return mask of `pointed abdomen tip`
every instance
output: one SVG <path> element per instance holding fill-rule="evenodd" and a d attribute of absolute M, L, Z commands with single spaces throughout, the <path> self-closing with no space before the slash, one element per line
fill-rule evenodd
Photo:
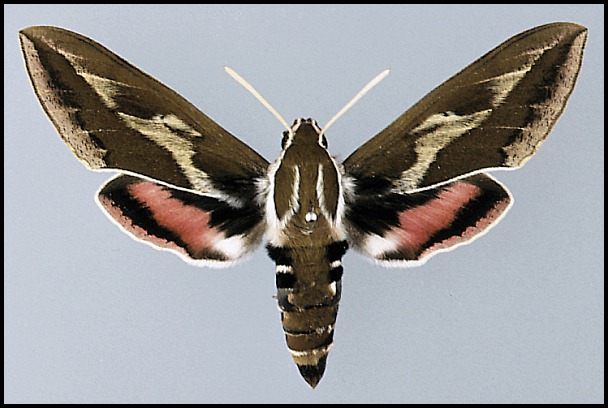
<path fill-rule="evenodd" d="M 307 383 L 314 389 L 321 379 L 324 373 L 326 366 L 326 362 L 327 356 L 321 357 L 316 365 L 297 365 L 300 373 Z"/>

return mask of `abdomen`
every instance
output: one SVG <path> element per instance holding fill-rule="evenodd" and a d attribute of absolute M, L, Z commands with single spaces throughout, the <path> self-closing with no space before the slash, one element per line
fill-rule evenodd
<path fill-rule="evenodd" d="M 268 253 L 276 264 L 277 298 L 288 349 L 302 376 L 314 388 L 319 381 L 325 370 L 327 355 L 333 343 L 333 336 L 340 297 L 342 271 L 341 259 L 348 247 L 347 241 L 338 241 L 327 245 L 316 247 L 279 247 L 268 245 Z"/>

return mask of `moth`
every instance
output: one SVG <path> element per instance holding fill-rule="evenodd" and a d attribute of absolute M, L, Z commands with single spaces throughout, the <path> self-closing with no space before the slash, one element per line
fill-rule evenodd
<path fill-rule="evenodd" d="M 486 171 L 521 167 L 539 148 L 563 111 L 578 77 L 588 30 L 574 23 L 553 23 L 530 29 L 505 41 L 436 88 L 340 163 L 329 153 L 326 132 L 312 119 L 296 119 L 292 126 L 285 124 L 279 158 L 271 163 L 163 84 L 87 37 L 57 27 L 28 27 L 19 33 L 26 68 L 39 101 L 64 142 L 88 169 L 118 171 L 97 193 L 97 201 L 108 216 L 132 237 L 159 249 L 168 250 L 195 264 L 219 268 L 246 257 L 263 242 L 276 266 L 277 299 L 288 349 L 303 378 L 314 388 L 323 375 L 334 332 L 343 275 L 342 259 L 349 246 L 382 265 L 397 267 L 420 264 L 433 255 L 473 241 L 500 220 L 512 203 L 510 192 Z"/>

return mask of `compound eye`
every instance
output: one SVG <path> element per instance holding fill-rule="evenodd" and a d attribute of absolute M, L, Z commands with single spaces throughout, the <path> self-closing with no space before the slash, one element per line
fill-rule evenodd
<path fill-rule="evenodd" d="M 282 149 L 285 149 L 286 144 L 289 139 L 289 132 L 285 131 L 284 130 L 282 139 L 281 144 Z"/>
<path fill-rule="evenodd" d="M 328 145 L 326 137 L 323 135 L 321 140 L 321 144 L 326 150 L 328 147 Z"/>

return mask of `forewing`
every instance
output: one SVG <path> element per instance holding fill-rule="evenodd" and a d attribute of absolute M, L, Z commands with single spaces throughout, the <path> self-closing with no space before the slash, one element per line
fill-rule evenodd
<path fill-rule="evenodd" d="M 115 169 L 148 177 L 174 186 L 225 199 L 227 194 L 233 194 L 237 197 L 254 197 L 252 180 L 265 174 L 268 162 L 246 145 L 234 137 L 175 92 L 89 38 L 57 27 L 29 27 L 20 32 L 21 44 L 28 72 L 38 98 L 62 138 L 78 158 L 91 169 Z"/>
<path fill-rule="evenodd" d="M 587 36 L 587 29 L 574 23 L 554 23 L 531 29 L 508 40 L 473 63 L 435 89 L 376 136 L 353 153 L 344 163 L 347 173 L 358 179 L 382 178 L 388 180 L 396 191 L 409 192 L 426 188 L 485 169 L 517 167 L 522 165 L 540 146 L 561 114 L 572 91 L 581 65 L 583 50 Z"/>

